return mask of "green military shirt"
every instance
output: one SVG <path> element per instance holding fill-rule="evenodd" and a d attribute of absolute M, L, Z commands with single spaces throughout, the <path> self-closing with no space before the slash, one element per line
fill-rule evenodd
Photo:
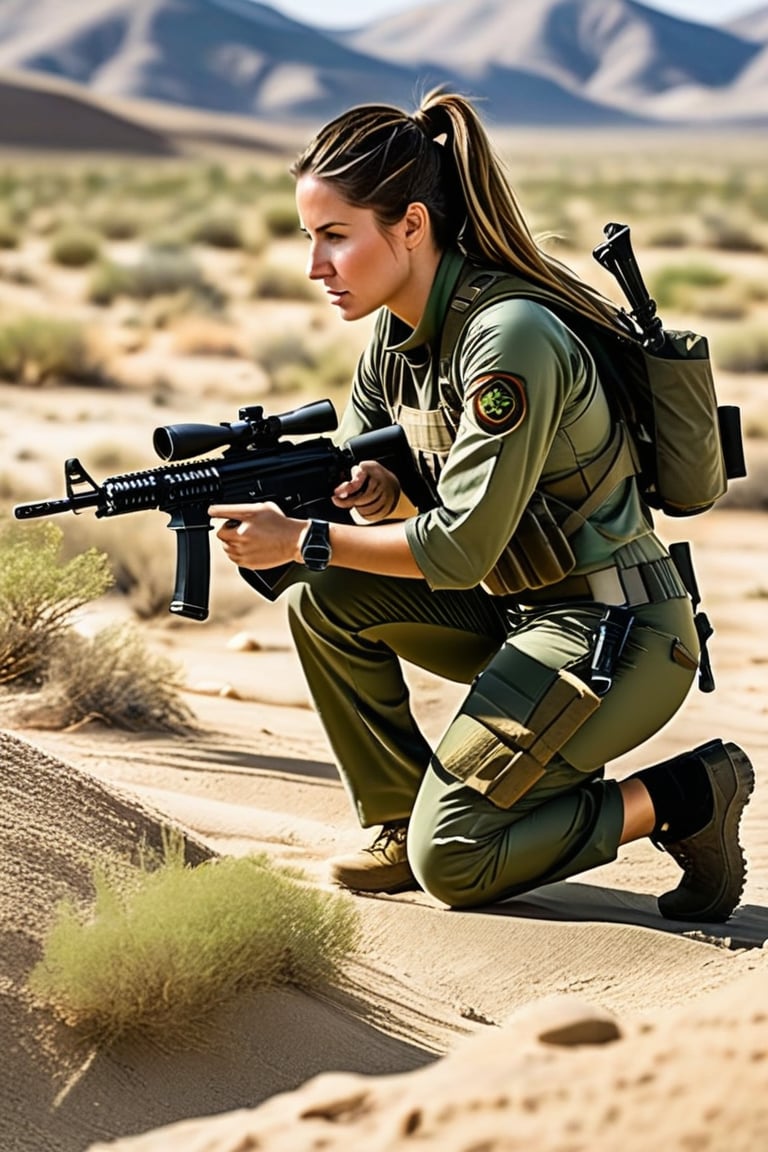
<path fill-rule="evenodd" d="M 451 299 L 466 264 L 459 252 L 448 251 L 441 260 L 422 320 L 414 330 L 383 308 L 357 370 L 350 399 L 339 429 L 340 440 L 396 421 L 404 427 L 419 470 L 433 492 L 433 504 L 405 523 L 408 545 L 431 588 L 465 588 L 480 584 L 496 565 L 536 488 L 546 490 L 547 483 L 573 474 L 598 457 L 611 438 L 614 423 L 591 354 L 563 322 L 542 304 L 520 297 L 495 300 L 473 312 L 461 332 L 459 354 L 446 375 L 441 373 L 439 337 Z M 622 479 L 570 540 L 579 573 L 602 567 L 620 554 L 623 565 L 652 560 L 664 554 L 632 478 Z"/>

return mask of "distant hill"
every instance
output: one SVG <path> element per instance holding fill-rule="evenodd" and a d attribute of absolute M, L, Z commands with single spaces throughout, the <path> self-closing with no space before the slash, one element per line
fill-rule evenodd
<path fill-rule="evenodd" d="M 768 42 L 768 5 L 764 5 L 734 20 L 729 21 L 722 25 L 725 30 L 749 40 Z"/>
<path fill-rule="evenodd" d="M 505 118 L 513 113 L 521 74 L 547 79 L 571 94 L 644 119 L 700 118 L 695 108 L 696 93 L 717 93 L 721 118 L 728 118 L 728 92 L 760 52 L 760 45 L 732 31 L 674 18 L 633 0 L 441 0 L 438 20 L 434 3 L 424 4 L 342 35 L 346 44 L 386 60 L 396 59 L 422 69 L 470 78 L 477 89 L 490 99 L 493 111 Z M 754 115 L 768 117 L 768 89 L 754 107 Z M 669 95 L 683 92 L 687 95 L 669 110 Z"/>
<path fill-rule="evenodd" d="M 310 27 L 282 16 L 272 7 L 247 0 L 79 0 L 71 5 L 55 0 L 0 0 L 0 71 L 21 69 L 62 75 L 101 95 L 166 101 L 222 113 L 277 118 L 284 116 L 326 117 L 371 89 L 382 99 L 399 99 L 412 83 L 412 72 L 395 64 L 371 59 Z"/>
<path fill-rule="evenodd" d="M 49 77 L 81 86 L 76 90 L 107 116 L 107 104 L 130 123 L 132 102 L 153 102 L 153 106 L 198 111 L 221 119 L 204 130 L 231 140 L 250 135 L 245 125 L 313 125 L 358 102 L 381 101 L 412 107 L 419 93 L 440 82 L 483 100 L 484 113 L 497 125 L 623 126 L 663 123 L 768 124 L 768 75 L 763 55 L 768 36 L 754 33 L 768 24 L 768 7 L 726 27 L 714 27 L 676 19 L 634 0 L 442 0 L 418 4 L 397 16 L 333 34 L 286 17 L 269 5 L 251 0 L 75 0 L 0 0 L 0 75 Z M 21 125 L 11 104 L 0 125 L 0 143 L 10 135 L 24 136 Z M 90 111 L 81 124 L 67 123 L 64 133 L 74 137 L 93 121 Z M 136 130 L 152 131 L 152 120 L 136 115 Z M 162 146 L 146 137 L 147 148 Z"/>
<path fill-rule="evenodd" d="M 170 155 L 177 151 L 172 139 L 166 134 L 102 106 L 84 90 L 75 85 L 49 77 L 20 74 L 0 77 L 0 145 L 12 148 L 53 148 L 64 151 L 105 151 L 146 155 Z"/>

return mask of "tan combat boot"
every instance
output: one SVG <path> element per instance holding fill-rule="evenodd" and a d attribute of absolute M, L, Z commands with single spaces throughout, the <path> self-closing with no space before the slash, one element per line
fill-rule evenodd
<path fill-rule="evenodd" d="M 392 894 L 419 888 L 408 862 L 406 849 L 407 821 L 385 823 L 370 846 L 350 855 L 335 858 L 330 863 L 330 878 L 335 883 L 355 891 Z"/>
<path fill-rule="evenodd" d="M 707 773 L 713 792 L 713 813 L 707 825 L 694 834 L 674 842 L 667 842 L 663 836 L 656 841 L 685 871 L 677 888 L 662 895 L 657 902 L 663 916 L 672 919 L 717 922 L 726 921 L 739 903 L 746 876 L 746 864 L 739 840 L 739 822 L 754 787 L 754 772 L 748 757 L 738 745 L 717 740 L 693 750 L 690 756 L 698 758 Z"/>

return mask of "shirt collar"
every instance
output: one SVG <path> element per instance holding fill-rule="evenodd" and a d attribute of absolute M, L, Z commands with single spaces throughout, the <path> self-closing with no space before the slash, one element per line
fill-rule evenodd
<path fill-rule="evenodd" d="M 406 352 L 426 344 L 431 344 L 440 330 L 451 299 L 465 262 L 463 255 L 456 249 L 447 249 L 441 257 L 424 311 L 416 328 L 412 329 L 404 322 L 393 316 L 389 334 L 395 338 L 405 333 L 405 337 L 398 343 L 388 344 L 387 351 Z"/>

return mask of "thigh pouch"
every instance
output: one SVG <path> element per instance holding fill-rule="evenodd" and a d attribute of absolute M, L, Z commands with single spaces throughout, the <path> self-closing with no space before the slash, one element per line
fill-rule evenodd
<path fill-rule="evenodd" d="M 496 674 L 492 665 L 480 676 L 462 709 L 443 737 L 436 754 L 444 770 L 478 792 L 499 808 L 508 809 L 529 791 L 545 773 L 551 759 L 600 705 L 600 699 L 585 682 L 568 670 L 548 668 L 516 648 L 514 652 L 515 684 L 508 683 Z"/>

